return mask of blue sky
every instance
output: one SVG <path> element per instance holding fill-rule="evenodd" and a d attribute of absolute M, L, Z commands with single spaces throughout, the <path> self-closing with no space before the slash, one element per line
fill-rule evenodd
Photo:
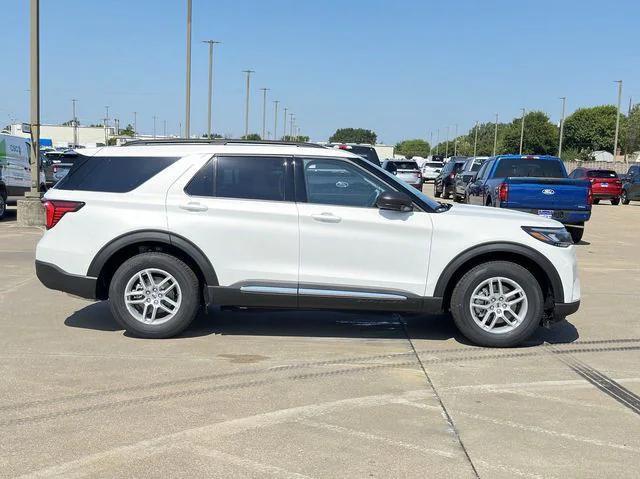
<path fill-rule="evenodd" d="M 214 131 L 238 136 L 243 133 L 245 84 L 242 69 L 256 70 L 252 83 L 250 131 L 261 132 L 262 110 L 260 87 L 269 87 L 268 130 L 273 130 L 272 100 L 277 99 L 295 113 L 303 133 L 324 141 L 337 127 L 365 127 L 376 131 L 380 140 L 391 143 L 406 138 L 421 137 L 429 139 L 429 133 L 457 123 L 461 133 L 478 121 L 491 121 L 497 111 L 505 121 L 517 116 L 521 107 L 544 110 L 557 122 L 560 112 L 559 96 L 568 96 L 568 111 L 583 106 L 616 102 L 615 79 L 625 80 L 623 104 L 632 96 L 640 102 L 640 56 L 638 24 L 640 5 L 639 1 L 543 0 L 532 1 L 478 0 L 421 1 L 415 0 L 292 1 L 288 0 L 193 0 L 192 132 L 203 133 L 206 127 L 207 47 L 199 41 L 210 38 L 224 42 L 217 48 L 214 108 Z M 133 111 L 138 111 L 138 130 L 151 133 L 153 115 L 157 116 L 159 134 L 165 119 L 170 133 L 177 133 L 179 121 L 184 121 L 186 0 L 111 0 L 107 2 L 80 0 L 41 0 L 42 123 L 58 123 L 71 118 L 71 98 L 78 98 L 78 116 L 84 124 L 99 122 L 104 115 L 104 105 L 110 105 L 110 116 L 119 118 L 122 125 L 133 121 Z M 25 122 L 28 117 L 29 2 L 2 0 L 0 100 L 0 120 L 4 125 L 12 117 Z"/>

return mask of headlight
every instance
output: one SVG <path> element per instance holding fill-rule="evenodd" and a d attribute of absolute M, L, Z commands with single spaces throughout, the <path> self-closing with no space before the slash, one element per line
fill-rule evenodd
<path fill-rule="evenodd" d="M 564 227 L 559 228 L 543 227 L 538 227 L 522 226 L 522 229 L 531 236 L 545 243 L 560 247 L 567 247 L 574 244 L 570 234 Z"/>

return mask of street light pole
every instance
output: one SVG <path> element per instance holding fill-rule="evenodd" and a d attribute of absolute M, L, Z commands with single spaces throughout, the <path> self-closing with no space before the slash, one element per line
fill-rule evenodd
<path fill-rule="evenodd" d="M 455 128 L 454 147 L 454 156 L 457 156 L 457 150 L 458 132 L 458 124 L 455 124 Z"/>
<path fill-rule="evenodd" d="M 134 138 L 137 137 L 137 112 L 134 111 L 133 113 L 134 115 L 134 127 L 133 136 Z"/>
<path fill-rule="evenodd" d="M 440 137 L 440 130 L 438 127 L 437 131 L 437 135 L 436 150 L 436 154 L 439 155 L 439 151 L 440 143 L 439 139 Z"/>
<path fill-rule="evenodd" d="M 558 156 L 560 159 L 562 154 L 563 134 L 565 117 L 566 97 L 559 97 L 562 101 L 562 112 L 560 124 L 559 139 Z"/>
<path fill-rule="evenodd" d="M 277 141 L 277 136 L 278 116 L 278 108 L 279 102 L 280 101 L 276 100 L 273 102 L 275 106 L 274 113 L 274 124 L 273 139 Z"/>
<path fill-rule="evenodd" d="M 246 74 L 246 90 L 245 113 L 245 139 L 249 133 L 249 109 L 250 87 L 250 80 L 251 74 L 255 72 L 249 69 L 242 72 Z"/>
<path fill-rule="evenodd" d="M 260 89 L 263 93 L 263 105 L 262 126 L 262 139 L 264 140 L 266 136 L 266 102 L 267 92 L 271 89 L 267 88 L 264 88 L 264 87 Z"/>
<path fill-rule="evenodd" d="M 74 148 L 78 146 L 78 133 L 77 126 L 76 105 L 76 99 L 72 99 L 72 104 L 73 116 L 72 120 L 73 130 L 73 144 Z"/>
<path fill-rule="evenodd" d="M 167 125 L 166 120 L 163 120 L 163 135 L 166 139 L 167 135 Z"/>
<path fill-rule="evenodd" d="M 478 127 L 479 123 L 477 120 L 475 123 L 475 131 L 474 146 L 473 155 L 475 158 L 477 154 L 477 150 L 478 132 Z"/>
<path fill-rule="evenodd" d="M 206 40 L 202 42 L 209 44 L 209 65 L 208 88 L 208 113 L 207 134 L 209 139 L 211 138 L 212 130 L 212 108 L 213 86 L 213 75 L 214 53 L 214 46 L 222 42 L 213 40 Z"/>
<path fill-rule="evenodd" d="M 105 144 L 105 146 L 108 146 L 108 133 L 109 113 L 109 106 L 105 106 L 106 116 L 105 114 L 104 124 Z"/>
<path fill-rule="evenodd" d="M 185 137 L 190 138 L 190 108 L 191 86 L 191 42 L 192 36 L 191 32 L 192 26 L 192 0 L 187 0 L 187 28 L 186 61 L 186 87 L 185 110 Z"/>
<path fill-rule="evenodd" d="M 154 114 L 153 119 L 153 138 L 156 138 L 156 118 L 157 118 Z"/>
<path fill-rule="evenodd" d="M 614 82 L 618 84 L 618 93 L 617 112 L 615 132 L 614 141 L 613 151 L 614 161 L 615 162 L 617 151 L 617 147 L 619 134 L 620 112 L 621 107 L 622 89 L 622 79 Z"/>
<path fill-rule="evenodd" d="M 496 113 L 495 116 L 495 124 L 494 135 L 494 139 L 493 156 L 496 156 L 497 148 L 498 127 L 498 113 Z"/>
<path fill-rule="evenodd" d="M 31 138 L 31 149 L 30 153 L 31 165 L 31 183 L 30 196 L 35 197 L 40 197 L 39 185 L 40 187 L 39 174 L 40 169 L 39 158 L 40 128 L 40 65 L 39 16 L 39 0 L 31 0 L 30 7 L 30 86 L 31 93 L 30 104 Z"/>
<path fill-rule="evenodd" d="M 446 128 L 446 139 L 445 154 L 445 158 L 449 157 L 448 156 L 448 143 L 450 127 L 448 125 Z"/>
<path fill-rule="evenodd" d="M 520 146 L 519 150 L 519 154 L 522 155 L 523 149 L 524 130 L 525 114 L 525 108 L 521 108 L 522 113 L 521 124 Z"/>
<path fill-rule="evenodd" d="M 293 134 L 293 126 L 294 116 L 296 116 L 292 113 L 290 113 L 290 130 L 289 137 L 290 135 L 290 140 L 292 140 Z"/>
<path fill-rule="evenodd" d="M 432 154 L 433 144 L 433 131 L 431 131 L 430 134 L 429 151 L 430 156 Z"/>

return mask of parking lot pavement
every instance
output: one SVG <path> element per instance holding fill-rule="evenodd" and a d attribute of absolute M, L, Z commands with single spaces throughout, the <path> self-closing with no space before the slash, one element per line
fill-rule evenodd
<path fill-rule="evenodd" d="M 640 466 L 640 306 L 638 246 L 640 242 L 640 205 L 616 206 L 598 205 L 578 250 L 583 291 L 582 309 L 568 321 L 550 330 L 541 329 L 526 348 L 496 350 L 469 346 L 456 332 L 447 316 L 410 316 L 335 312 L 215 311 L 201 315 L 183 337 L 167 340 L 142 340 L 126 336 L 110 316 L 107 303 L 89 303 L 41 287 L 33 272 L 33 252 L 41 230 L 19 228 L 12 217 L 0 223 L 0 368 L 0 476 L 53 477 L 465 477 L 636 477 Z"/>

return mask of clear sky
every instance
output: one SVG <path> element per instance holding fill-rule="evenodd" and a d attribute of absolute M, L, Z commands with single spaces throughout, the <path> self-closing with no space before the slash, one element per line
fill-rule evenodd
<path fill-rule="evenodd" d="M 518 116 L 520 107 L 545 110 L 555 122 L 560 114 L 560 96 L 568 96 L 568 108 L 616 102 L 616 79 L 624 79 L 624 105 L 631 95 L 640 102 L 640 1 L 636 0 L 451 0 L 447 1 L 407 0 L 193 0 L 192 134 L 205 132 L 208 49 L 200 40 L 213 39 L 223 41 L 216 52 L 214 106 L 214 132 L 238 136 L 243 133 L 245 84 L 242 70 L 250 68 L 256 71 L 252 81 L 250 131 L 261 133 L 262 118 L 261 87 L 269 87 L 268 130 L 273 130 L 273 99 L 277 99 L 296 114 L 303 133 L 324 141 L 337 127 L 362 127 L 376 130 L 379 140 L 390 143 L 406 138 L 421 137 L 428 139 L 431 131 L 458 123 L 461 133 L 478 121 L 491 121 L 497 111 L 505 121 Z M 71 98 L 78 98 L 78 116 L 84 124 L 101 122 L 106 104 L 123 125 L 133 121 L 133 110 L 138 112 L 138 129 L 149 134 L 156 114 L 159 134 L 166 119 L 169 133 L 177 133 L 179 121 L 184 121 L 186 0 L 41 0 L 41 39 L 42 123 L 58 123 L 71 118 Z M 0 122 L 28 121 L 29 41 L 29 1 L 0 0 L 2 67 L 0 77 Z"/>

